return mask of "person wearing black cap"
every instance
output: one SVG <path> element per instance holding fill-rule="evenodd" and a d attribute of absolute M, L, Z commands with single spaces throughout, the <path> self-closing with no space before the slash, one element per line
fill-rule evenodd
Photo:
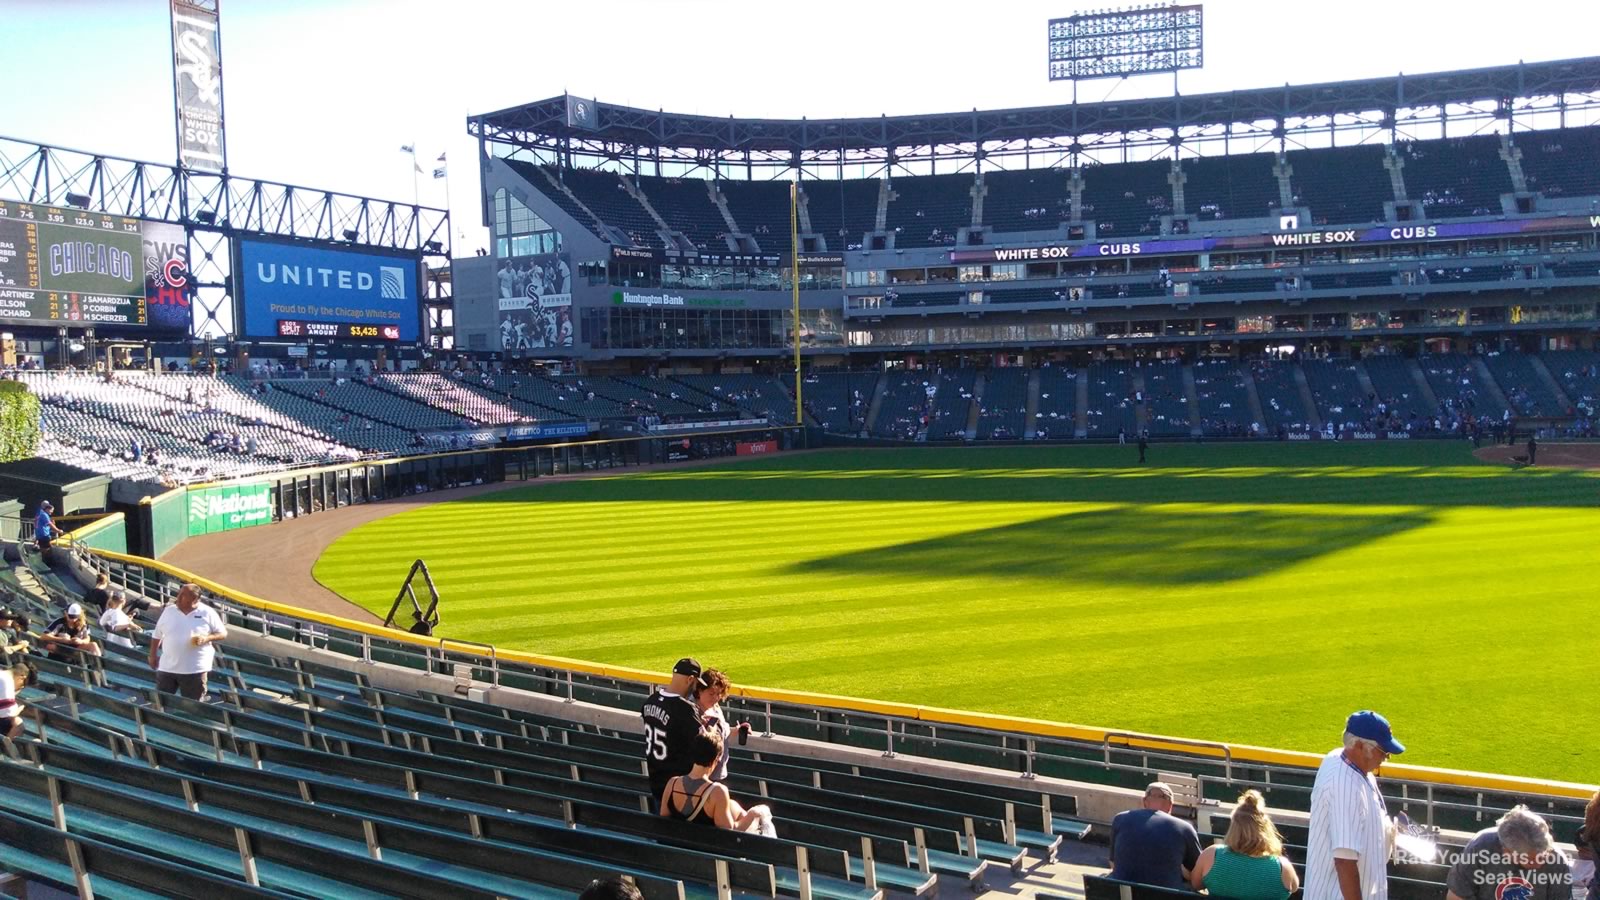
<path fill-rule="evenodd" d="M 15 661 L 20 661 L 31 647 L 26 638 L 26 625 L 24 620 L 7 607 L 0 607 L 0 667 L 10 666 Z"/>
<path fill-rule="evenodd" d="M 645 759 L 654 808 L 658 808 L 668 780 L 673 777 L 688 774 L 693 767 L 691 752 L 694 739 L 702 730 L 702 719 L 690 695 L 703 669 L 694 658 L 682 658 L 675 664 L 670 682 L 666 687 L 657 687 L 647 698 L 641 710 L 645 735 Z"/>
<path fill-rule="evenodd" d="M 1388 891 L 1387 864 L 1394 825 L 1387 814 L 1384 800 L 1373 773 L 1392 755 L 1402 753 L 1406 748 L 1394 737 L 1388 720 L 1372 710 L 1362 710 L 1348 716 L 1342 747 L 1326 754 L 1319 768 L 1313 785 L 1305 871 L 1304 900 L 1386 900 Z"/>

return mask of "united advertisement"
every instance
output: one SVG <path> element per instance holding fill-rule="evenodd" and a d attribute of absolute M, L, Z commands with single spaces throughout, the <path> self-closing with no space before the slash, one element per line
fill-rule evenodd
<path fill-rule="evenodd" d="M 571 267 L 566 253 L 553 253 L 501 259 L 497 270 L 499 323 L 502 350 L 532 350 L 573 347 L 575 328 L 572 313 Z"/>
<path fill-rule="evenodd" d="M 420 264 L 418 258 L 366 250 L 345 249 L 276 241 L 248 239 L 240 241 L 238 278 L 242 289 L 241 309 L 245 334 L 250 337 L 302 339 L 318 337 L 379 342 L 416 342 L 420 335 Z"/>

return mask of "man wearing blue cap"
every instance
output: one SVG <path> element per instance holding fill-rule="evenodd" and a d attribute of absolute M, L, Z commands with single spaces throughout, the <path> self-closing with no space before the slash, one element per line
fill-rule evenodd
<path fill-rule="evenodd" d="M 1394 738 L 1389 722 L 1377 712 L 1362 710 L 1348 716 L 1342 748 L 1329 752 L 1323 759 L 1314 782 L 1305 873 L 1305 900 L 1387 900 L 1387 864 L 1393 827 L 1373 773 L 1392 755 L 1404 752 L 1404 746 Z"/>

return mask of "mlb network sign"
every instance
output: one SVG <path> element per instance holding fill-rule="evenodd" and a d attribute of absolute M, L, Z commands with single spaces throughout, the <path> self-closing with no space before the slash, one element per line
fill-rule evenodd
<path fill-rule="evenodd" d="M 233 486 L 189 489 L 188 535 L 194 536 L 265 524 L 272 521 L 273 504 L 269 485 L 264 483 Z"/>
<path fill-rule="evenodd" d="M 419 335 L 418 261 L 386 254 L 245 239 L 240 245 L 241 280 L 245 329 L 249 336 L 268 338 L 278 337 L 280 320 L 398 327 L 400 341 L 416 341 Z"/>

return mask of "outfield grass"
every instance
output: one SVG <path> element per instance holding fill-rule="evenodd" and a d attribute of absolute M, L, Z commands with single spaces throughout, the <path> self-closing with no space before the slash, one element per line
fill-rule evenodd
<path fill-rule="evenodd" d="M 532 486 L 432 506 L 363 525 L 332 545 L 314 567 L 317 580 L 369 609 L 385 612 L 410 562 L 426 558 L 444 598 L 445 636 L 660 671 L 685 653 L 728 670 L 734 681 L 1310 751 L 1332 748 L 1348 711 L 1371 706 L 1390 716 L 1414 763 L 1600 783 L 1600 741 L 1594 740 L 1593 687 L 1600 682 L 1592 576 L 1600 527 L 1600 477 L 1587 473 L 1479 465 L 1461 444 L 1157 445 L 1143 468 L 1130 447 L 928 449 L 824 452 Z"/>

